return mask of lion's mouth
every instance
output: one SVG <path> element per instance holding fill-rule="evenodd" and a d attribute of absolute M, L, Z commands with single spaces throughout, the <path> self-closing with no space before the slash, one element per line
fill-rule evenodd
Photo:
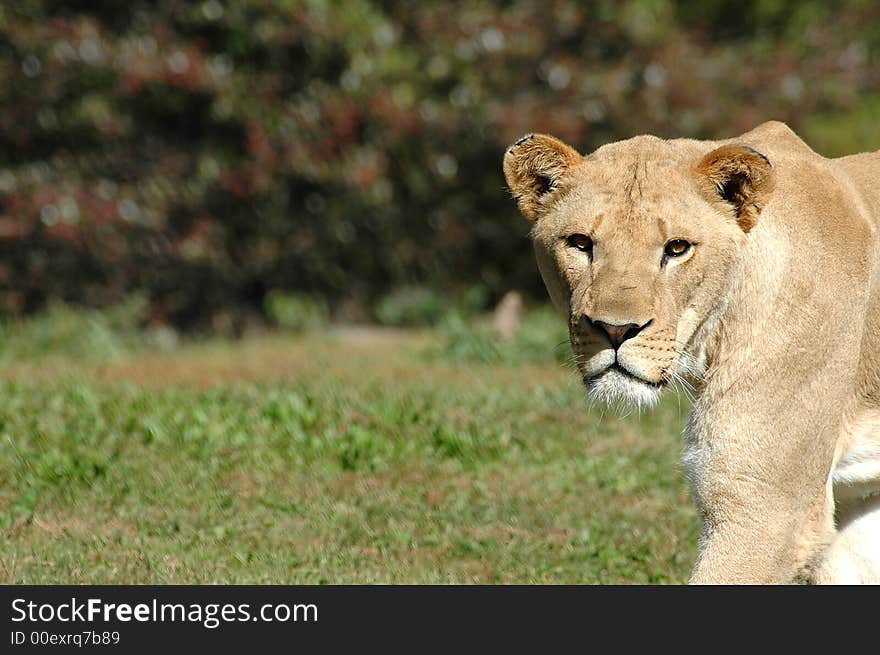
<path fill-rule="evenodd" d="M 615 362 L 594 376 L 585 376 L 583 380 L 588 394 L 591 400 L 605 403 L 610 406 L 627 405 L 647 408 L 656 405 L 664 385 L 660 382 L 653 382 L 644 378 L 628 369 L 625 365 Z"/>
<path fill-rule="evenodd" d="M 584 376 L 583 381 L 587 386 L 611 371 L 615 371 L 620 374 L 629 379 L 658 390 L 663 387 L 664 382 L 653 382 L 633 373 L 617 362 L 595 375 L 591 376 Z"/>

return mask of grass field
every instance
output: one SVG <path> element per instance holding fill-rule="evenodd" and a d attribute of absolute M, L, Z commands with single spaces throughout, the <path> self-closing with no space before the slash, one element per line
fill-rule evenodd
<path fill-rule="evenodd" d="M 236 343 L 213 342 L 180 347 L 170 352 L 138 351 L 106 358 L 86 356 L 7 360 L 0 373 L 0 583 L 643 583 L 684 582 L 695 552 L 697 522 L 677 463 L 686 402 L 670 395 L 654 413 L 619 418 L 588 407 L 575 373 L 548 357 L 480 357 L 480 339 L 452 349 L 439 333 L 348 329 L 296 337 L 263 337 Z"/>

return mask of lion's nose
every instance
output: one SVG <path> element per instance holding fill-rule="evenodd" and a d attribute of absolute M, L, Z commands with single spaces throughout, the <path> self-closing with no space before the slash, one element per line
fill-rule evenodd
<path fill-rule="evenodd" d="M 649 321 L 641 325 L 635 323 L 615 324 L 602 321 L 591 321 L 586 317 L 590 323 L 601 331 L 605 333 L 615 350 L 619 348 L 625 341 L 635 336 L 649 325 L 653 321 Z"/>

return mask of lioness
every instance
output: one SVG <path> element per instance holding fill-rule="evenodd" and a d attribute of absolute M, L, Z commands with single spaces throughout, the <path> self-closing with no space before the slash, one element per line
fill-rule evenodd
<path fill-rule="evenodd" d="M 506 151 L 502 169 L 523 216 L 529 220 L 539 269 L 554 304 L 568 315 L 571 345 L 591 399 L 649 406 L 675 381 L 694 386 L 696 398 L 684 432 L 683 463 L 702 524 L 698 558 L 690 578 L 693 583 L 784 583 L 807 577 L 814 582 L 880 582 L 880 157 L 880 151 L 827 160 L 813 151 L 784 123 L 770 121 L 738 137 L 721 141 L 665 140 L 645 135 L 606 145 L 586 157 L 552 136 L 533 134 L 521 138 Z"/>

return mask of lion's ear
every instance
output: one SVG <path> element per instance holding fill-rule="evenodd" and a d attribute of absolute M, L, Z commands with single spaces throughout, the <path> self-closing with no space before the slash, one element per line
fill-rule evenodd
<path fill-rule="evenodd" d="M 761 210 L 769 198 L 775 184 L 775 176 L 772 164 L 766 156 L 750 147 L 743 145 L 729 145 L 715 149 L 702 158 L 694 168 L 707 199 L 714 201 L 721 200 L 733 206 L 737 222 L 744 232 L 750 231 L 756 223 Z"/>
<path fill-rule="evenodd" d="M 569 168 L 581 161 L 582 157 L 577 151 L 554 137 L 540 134 L 530 134 L 516 141 L 506 152 L 504 157 L 503 168 L 508 186 L 523 216 L 530 221 L 535 221 L 539 215 L 543 198 L 558 187 L 559 182 Z"/>

